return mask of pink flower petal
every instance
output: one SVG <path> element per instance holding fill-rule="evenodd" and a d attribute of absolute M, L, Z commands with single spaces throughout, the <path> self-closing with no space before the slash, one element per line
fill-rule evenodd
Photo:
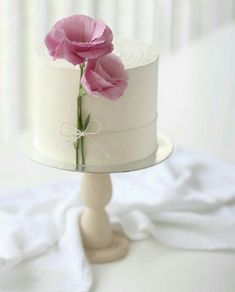
<path fill-rule="evenodd" d="M 75 65 L 83 63 L 86 59 L 93 59 L 110 53 L 113 49 L 112 43 L 113 37 L 111 29 L 103 22 L 99 20 L 95 20 L 90 17 L 83 15 L 75 15 L 70 17 L 65 18 L 57 22 L 46 36 L 45 43 L 51 56 L 55 59 L 59 58 L 63 58 Z"/>
<path fill-rule="evenodd" d="M 103 88 L 108 88 L 112 86 L 112 83 L 111 83 L 107 81 L 101 76 L 92 70 L 90 70 L 88 75 L 86 79 L 82 79 L 82 83 L 85 89 L 90 92 L 94 90 L 95 91 L 102 91 Z"/>
<path fill-rule="evenodd" d="M 125 81 L 120 82 L 120 83 L 108 88 L 105 89 L 99 94 L 111 100 L 116 100 L 121 96 L 123 95 L 126 88 L 127 88 L 128 84 L 126 81 Z"/>
<path fill-rule="evenodd" d="M 89 60 L 86 66 L 82 80 L 82 84 L 88 93 L 95 96 L 101 95 L 111 100 L 115 100 L 122 96 L 128 84 L 128 76 L 121 61 L 119 57 L 112 55 L 103 56 L 98 58 L 94 60 Z"/>

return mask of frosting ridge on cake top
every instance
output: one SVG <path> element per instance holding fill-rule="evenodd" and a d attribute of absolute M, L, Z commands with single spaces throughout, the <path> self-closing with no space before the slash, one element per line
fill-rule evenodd
<path fill-rule="evenodd" d="M 142 66 L 150 64 L 158 59 L 158 53 L 156 49 L 149 45 L 135 40 L 127 39 L 116 38 L 114 41 L 114 53 L 121 58 L 124 64 L 126 69 L 131 69 Z M 61 67 L 69 68 L 79 70 L 79 66 L 74 66 L 65 60 L 61 59 L 53 60 L 51 56 L 49 56 L 47 51 L 45 47 L 38 47 L 36 50 L 38 56 L 46 62 L 52 61 L 50 65 Z"/>

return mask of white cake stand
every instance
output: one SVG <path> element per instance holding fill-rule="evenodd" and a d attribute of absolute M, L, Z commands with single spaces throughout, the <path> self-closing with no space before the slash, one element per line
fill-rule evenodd
<path fill-rule="evenodd" d="M 85 205 L 86 205 L 80 217 L 79 224 L 86 255 L 91 263 L 101 263 L 110 262 L 124 257 L 128 251 L 128 241 L 122 232 L 113 232 L 105 208 L 111 199 L 112 192 L 111 173 L 135 171 L 154 166 L 168 158 L 173 151 L 173 147 L 172 143 L 168 137 L 162 133 L 158 132 L 157 139 L 158 147 L 155 153 L 143 160 L 132 163 L 118 165 L 104 166 L 100 165 L 80 167 L 78 170 L 75 165 L 71 165 L 48 159 L 36 150 L 32 142 L 32 135 L 30 132 L 26 132 L 22 138 L 22 144 L 24 152 L 27 156 L 33 160 L 51 167 L 59 168 L 59 169 L 82 172 L 83 175 L 80 187 L 80 196 Z"/>

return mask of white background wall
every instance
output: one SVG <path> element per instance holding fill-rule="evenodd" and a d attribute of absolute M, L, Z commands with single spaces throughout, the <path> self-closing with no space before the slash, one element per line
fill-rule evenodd
<path fill-rule="evenodd" d="M 0 140 L 7 141 L 20 129 L 27 120 L 29 111 L 27 107 L 31 92 L 30 85 L 30 77 L 33 71 L 30 60 L 35 44 L 42 41 L 45 34 L 57 19 L 76 13 L 87 14 L 102 19 L 110 25 L 116 35 L 123 37 L 138 39 L 154 45 L 158 47 L 161 55 L 167 59 L 176 52 L 183 50 L 194 41 L 210 36 L 215 30 L 220 29 L 233 21 L 235 17 L 235 0 L 110 0 L 5 0 L 0 0 L 0 125 Z M 170 115 L 166 114 L 170 125 L 175 119 L 177 112 Z M 176 142 L 183 145 L 187 140 L 179 138 Z M 190 98 L 187 105 L 187 99 L 185 106 L 190 106 Z M 181 137 L 187 136 L 186 131 Z"/>

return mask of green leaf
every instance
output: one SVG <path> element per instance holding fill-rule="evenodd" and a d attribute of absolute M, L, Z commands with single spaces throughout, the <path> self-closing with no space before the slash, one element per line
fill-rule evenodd
<path fill-rule="evenodd" d="M 76 143 L 75 141 L 73 145 L 74 147 L 77 151 L 78 151 L 80 143 L 79 142 L 78 140 Z"/>
<path fill-rule="evenodd" d="M 85 89 L 81 86 L 79 92 L 79 96 L 82 97 L 86 95 L 87 93 Z"/>
<path fill-rule="evenodd" d="M 86 119 L 84 123 L 83 131 L 84 129 L 84 132 L 87 128 L 89 124 L 90 120 L 91 114 L 89 114 Z"/>

